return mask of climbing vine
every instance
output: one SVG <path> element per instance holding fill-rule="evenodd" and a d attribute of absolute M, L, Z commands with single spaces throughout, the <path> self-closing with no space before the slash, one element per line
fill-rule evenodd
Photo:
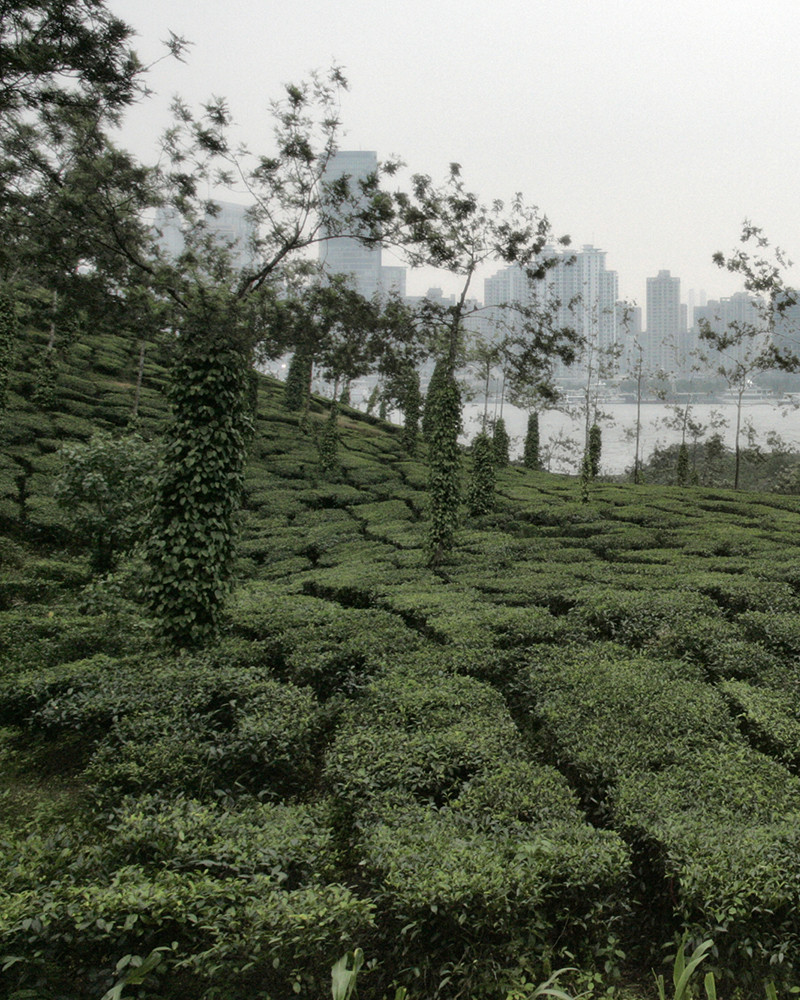
<path fill-rule="evenodd" d="M 428 438 L 430 521 L 428 541 L 429 563 L 433 567 L 440 563 L 444 555 L 452 549 L 458 518 L 458 509 L 460 497 L 460 454 L 457 441 L 461 428 L 461 400 L 458 386 L 452 373 L 445 368 L 438 380 L 432 382 L 428 395 L 427 414 L 429 418 Z"/>
<path fill-rule="evenodd" d="M 539 421 L 538 413 L 533 412 L 528 415 L 527 429 L 524 443 L 523 460 L 525 467 L 532 469 L 540 469 L 540 444 Z"/>
<path fill-rule="evenodd" d="M 589 434 L 588 450 L 589 470 L 590 478 L 596 478 L 599 473 L 600 461 L 602 446 L 602 435 L 600 426 L 595 423 L 590 427 Z"/>
<path fill-rule="evenodd" d="M 307 404 L 312 368 L 312 359 L 309 353 L 302 350 L 296 350 L 290 362 L 284 389 L 284 408 L 291 412 L 304 411 Z"/>
<path fill-rule="evenodd" d="M 16 333 L 16 321 L 13 298 L 7 289 L 0 287 L 0 413 L 5 409 L 12 360 L 13 349 Z"/>
<path fill-rule="evenodd" d="M 338 466 L 338 448 L 340 437 L 338 423 L 339 407 L 335 401 L 331 405 L 329 415 L 324 424 L 318 440 L 319 463 L 320 471 L 326 476 L 335 472 Z"/>
<path fill-rule="evenodd" d="M 246 443 L 250 425 L 247 372 L 249 367 L 242 352 L 231 346 L 201 339 L 184 347 L 174 369 L 170 390 L 172 421 L 165 434 L 165 452 L 157 484 L 152 527 L 147 546 L 149 569 L 147 592 L 149 603 L 160 624 L 161 632 L 177 646 L 194 646 L 214 632 L 229 583 L 234 559 L 235 519 L 242 485 Z"/>
<path fill-rule="evenodd" d="M 422 408 L 419 373 L 413 365 L 409 365 L 402 375 L 402 398 L 401 407 L 404 421 L 402 441 L 405 448 L 410 455 L 415 454 L 419 430 L 420 416 Z"/>
<path fill-rule="evenodd" d="M 495 456 L 495 462 L 498 467 L 504 467 L 509 464 L 510 440 L 506 427 L 504 419 L 500 417 L 494 422 L 493 435 L 493 444 Z"/>
<path fill-rule="evenodd" d="M 472 446 L 472 464 L 467 496 L 467 504 L 470 515 L 477 516 L 488 513 L 494 505 L 495 478 L 494 451 L 493 444 L 487 434 L 481 433 L 475 439 Z"/>

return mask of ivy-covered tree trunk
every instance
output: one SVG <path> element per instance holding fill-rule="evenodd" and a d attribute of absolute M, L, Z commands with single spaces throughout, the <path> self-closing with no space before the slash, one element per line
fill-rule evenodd
<path fill-rule="evenodd" d="M 5 410 L 16 332 L 16 320 L 13 297 L 6 288 L 0 288 L 0 415 Z"/>
<path fill-rule="evenodd" d="M 447 361 L 439 359 L 435 365 L 429 382 L 425 399 L 422 417 L 422 432 L 426 441 L 430 442 L 433 422 L 433 401 L 439 388 L 443 385 L 447 377 Z"/>
<path fill-rule="evenodd" d="M 284 389 L 284 408 L 290 412 L 305 411 L 311 379 L 312 359 L 309 353 L 299 348 L 294 354 L 290 362 Z"/>
<path fill-rule="evenodd" d="M 523 461 L 526 468 L 533 469 L 540 469 L 540 445 L 539 422 L 538 412 L 531 412 L 528 417 L 527 430 L 524 444 Z"/>
<path fill-rule="evenodd" d="M 591 470 L 591 460 L 588 448 L 584 451 L 581 466 L 580 483 L 581 503 L 588 503 L 589 499 L 589 485 L 592 479 Z"/>
<path fill-rule="evenodd" d="M 402 409 L 404 422 L 402 439 L 404 447 L 410 455 L 415 454 L 416 449 L 422 403 L 419 373 L 411 364 L 403 376 Z"/>
<path fill-rule="evenodd" d="M 320 470 L 325 477 L 336 471 L 338 463 L 339 430 L 338 423 L 339 407 L 335 400 L 331 405 L 329 415 L 323 426 L 318 443 L 319 461 Z"/>
<path fill-rule="evenodd" d="M 679 447 L 677 462 L 677 484 L 680 486 L 687 486 L 689 479 L 689 461 L 688 448 L 685 442 L 682 442 Z"/>
<path fill-rule="evenodd" d="M 509 464 L 510 440 L 503 417 L 498 417 L 494 424 L 493 433 L 493 443 L 495 455 L 495 461 L 497 466 L 503 468 Z"/>
<path fill-rule="evenodd" d="M 429 422 L 428 433 L 430 522 L 428 542 L 430 566 L 437 566 L 453 546 L 460 498 L 460 455 L 457 441 L 461 428 L 461 401 L 459 388 L 452 373 L 445 368 L 440 378 L 432 382 L 428 394 L 426 412 Z"/>
<path fill-rule="evenodd" d="M 157 484 L 151 534 L 147 546 L 149 569 L 146 593 L 163 635 L 178 646 L 192 646 L 203 641 L 214 633 L 232 573 L 235 545 L 235 520 L 243 482 L 243 470 L 250 419 L 248 400 L 248 360 L 243 351 L 221 338 L 198 338 L 181 345 L 180 354 L 173 371 L 169 395 L 173 417 L 165 435 L 165 452 Z"/>
<path fill-rule="evenodd" d="M 600 425 L 593 423 L 589 431 L 588 453 L 589 463 L 589 471 L 591 478 L 596 478 L 599 473 L 600 461 L 602 446 L 602 438 Z"/>
<path fill-rule="evenodd" d="M 488 513 L 494 505 L 495 475 L 495 468 L 494 464 L 495 456 L 493 443 L 486 433 L 481 433 L 475 438 L 472 448 L 472 467 L 467 499 L 469 513 L 474 517 Z"/>
<path fill-rule="evenodd" d="M 58 376 L 58 364 L 55 347 L 48 345 L 41 356 L 36 370 L 34 387 L 32 399 L 36 406 L 43 410 L 52 410 L 56 404 Z"/>

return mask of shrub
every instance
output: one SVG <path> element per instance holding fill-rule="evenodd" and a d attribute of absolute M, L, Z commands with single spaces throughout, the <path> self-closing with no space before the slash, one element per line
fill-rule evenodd
<path fill-rule="evenodd" d="M 222 789 L 250 789 L 274 796 L 302 792 L 312 778 L 321 721 L 312 692 L 263 678 L 253 679 L 246 695 L 240 698 L 220 679 L 196 692 L 166 687 L 161 698 L 117 719 L 86 769 L 86 777 L 102 795 L 170 789 L 209 796 Z"/>
<path fill-rule="evenodd" d="M 581 596 L 581 600 L 570 613 L 571 617 L 585 623 L 598 638 L 613 639 L 637 649 L 651 643 L 665 641 L 665 635 L 678 635 L 700 617 L 712 617 L 717 609 L 709 598 L 689 592 L 673 591 L 617 591 L 599 588 Z"/>
<path fill-rule="evenodd" d="M 603 799 L 606 787 L 624 774 L 657 771 L 682 761 L 687 767 L 695 754 L 703 750 L 740 741 L 722 696 L 707 685 L 679 676 L 679 669 L 654 661 L 596 650 L 576 656 L 564 663 L 550 663 L 530 672 L 528 682 L 535 701 L 535 719 L 544 729 L 538 741 L 568 769 L 589 796 Z"/>
<path fill-rule="evenodd" d="M 800 869 L 798 862 L 798 821 L 800 817 L 800 783 L 775 762 L 746 747 L 726 747 L 697 752 L 689 766 L 683 761 L 658 773 L 630 775 L 621 780 L 614 807 L 619 822 L 635 836 L 649 838 L 651 855 L 660 846 L 665 879 L 664 889 L 670 888 L 675 915 L 693 937 L 707 937 L 713 929 L 719 954 L 718 965 L 755 986 L 761 976 L 792 975 L 794 960 L 790 945 L 800 931 L 798 917 Z"/>
<path fill-rule="evenodd" d="M 721 685 L 721 689 L 731 705 L 744 732 L 756 747 L 796 769 L 800 766 L 800 719 L 798 715 L 796 698 L 794 692 L 757 688 L 741 681 L 728 681 Z"/>
<path fill-rule="evenodd" d="M 125 800 L 113 810 L 109 823 L 114 838 L 104 852 L 104 863 L 117 866 L 132 864 L 154 869 L 166 868 L 184 872 L 207 872 L 220 877 L 249 878 L 257 874 L 269 876 L 280 887 L 293 889 L 303 885 L 318 884 L 334 874 L 336 855 L 325 806 L 289 805 L 244 800 L 243 806 L 234 809 L 215 801 L 202 801 L 181 796 L 171 800 L 153 794 Z"/>
<path fill-rule="evenodd" d="M 115 964 L 121 953 L 146 954 L 154 948 L 166 946 L 169 966 L 165 982 L 167 997 L 204 996 L 210 984 L 224 978 L 226 995 L 239 995 L 266 988 L 272 995 L 318 997 L 329 982 L 331 965 L 342 951 L 369 940 L 374 926 L 373 905 L 339 884 L 284 890 L 270 874 L 256 874 L 248 879 L 215 876 L 209 872 L 178 872 L 168 869 L 145 870 L 128 864 L 102 880 L 78 883 L 69 877 L 8 895 L 0 906 L 0 939 L 6 952 L 24 959 L 14 970 L 19 988 L 44 981 L 61 995 L 88 1000 L 96 1000 L 99 983 L 113 984 Z"/>
<path fill-rule="evenodd" d="M 497 761 L 517 752 L 516 731 L 498 692 L 468 677 L 420 676 L 398 670 L 373 684 L 366 696 L 347 712 L 326 758 L 326 777 L 338 797 L 348 802 L 352 808 L 369 813 L 382 809 L 383 798 L 406 800 L 409 796 L 440 805 L 458 797 L 465 783 Z"/>
<path fill-rule="evenodd" d="M 775 654 L 794 657 L 800 656 L 800 621 L 796 612 L 778 611 L 747 611 L 738 617 L 748 641 L 759 643 Z"/>
<path fill-rule="evenodd" d="M 78 540 L 90 547 L 93 566 L 99 573 L 112 569 L 121 554 L 129 550 L 143 535 L 153 484 L 153 474 L 157 459 L 156 449 L 137 434 L 130 434 L 116 439 L 104 432 L 96 432 L 88 442 L 66 445 L 62 450 L 62 469 L 55 486 L 55 496 L 60 506 L 64 508 Z"/>

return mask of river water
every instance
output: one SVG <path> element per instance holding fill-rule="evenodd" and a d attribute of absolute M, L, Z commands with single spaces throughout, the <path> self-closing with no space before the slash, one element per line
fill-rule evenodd
<path fill-rule="evenodd" d="M 540 448 L 545 466 L 549 471 L 574 473 L 578 470 L 583 446 L 584 426 L 582 417 L 552 410 L 540 414 Z M 636 403 L 607 403 L 601 408 L 606 418 L 599 421 L 602 431 L 601 474 L 618 474 L 633 467 L 635 447 Z M 785 446 L 800 452 L 800 409 L 772 402 L 744 402 L 742 409 L 742 428 L 752 427 L 753 442 L 766 451 L 771 450 L 770 443 L 776 434 Z M 681 442 L 681 430 L 668 426 L 668 421 L 675 418 L 675 411 L 666 404 L 650 402 L 641 405 L 640 457 L 645 461 L 655 448 Z M 734 447 L 737 406 L 733 403 L 693 403 L 690 412 L 691 420 L 707 428 L 700 441 L 704 441 L 717 429 L 728 447 Z M 527 412 L 505 404 L 503 415 L 512 443 L 512 458 L 520 457 L 527 428 Z M 464 443 L 478 433 L 485 408 L 481 405 L 467 405 L 464 414 Z M 749 442 L 744 429 L 740 439 L 743 447 Z M 490 407 L 490 417 L 496 410 Z"/>
<path fill-rule="evenodd" d="M 748 427 L 752 442 L 765 451 L 773 450 L 776 435 L 782 447 L 800 452 L 800 399 L 791 404 L 762 398 L 746 399 L 742 404 L 742 431 L 740 441 L 742 447 L 748 446 Z M 575 473 L 579 471 L 584 439 L 584 423 L 581 414 L 550 410 L 540 414 L 540 451 L 544 467 L 552 472 Z M 609 402 L 601 404 L 602 448 L 600 474 L 617 475 L 633 468 L 637 407 L 635 402 Z M 641 405 L 640 458 L 644 463 L 656 448 L 681 442 L 681 430 L 669 424 L 675 422 L 675 408 L 666 403 L 647 401 Z M 701 443 L 717 430 L 728 448 L 734 447 L 737 408 L 735 402 L 692 402 L 690 410 L 691 420 L 706 429 L 698 439 Z M 505 403 L 502 412 L 511 441 L 511 458 L 521 458 L 528 417 L 527 412 Z M 466 444 L 479 432 L 484 412 L 484 402 L 467 404 L 464 409 L 462 443 Z M 366 410 L 367 400 L 375 382 L 374 377 L 353 382 L 352 404 Z M 500 413 L 496 401 L 489 401 L 488 414 L 490 419 Z M 314 384 L 314 390 L 330 396 L 330 389 L 320 382 Z M 286 364 L 269 373 L 285 378 Z M 402 423 L 401 413 L 389 413 L 389 420 Z M 692 438 L 687 436 L 687 444 L 692 445 Z"/>

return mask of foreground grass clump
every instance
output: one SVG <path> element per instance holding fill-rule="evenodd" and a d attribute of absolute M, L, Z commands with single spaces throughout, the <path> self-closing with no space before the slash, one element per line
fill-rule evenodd
<path fill-rule="evenodd" d="M 306 425 L 282 408 L 281 387 L 264 378 L 245 481 L 236 582 L 215 641 L 180 656 L 161 645 L 137 596 L 137 557 L 124 556 L 112 577 L 97 577 L 89 548 L 52 497 L 61 441 L 126 430 L 124 387 L 106 402 L 89 383 L 100 377 L 121 382 L 128 355 L 97 348 L 108 374 L 97 376 L 83 350 L 45 415 L 12 386 L 0 473 L 0 796 L 0 955 L 0 996 L 24 990 L 44 1000 L 97 1000 L 121 978 L 116 965 L 127 956 L 162 955 L 142 994 L 168 1000 L 329 995 L 331 965 L 356 947 L 377 960 L 359 972 L 359 995 L 377 1000 L 403 986 L 417 997 L 527 997 L 559 966 L 580 967 L 564 984 L 627 983 L 638 997 L 649 991 L 665 943 L 687 936 L 687 952 L 713 937 L 706 961 L 722 991 L 760 994 L 765 976 L 784 989 L 800 985 L 795 943 L 800 937 L 800 783 L 797 745 L 800 732 L 800 502 L 784 497 L 594 483 L 584 504 L 577 481 L 513 467 L 498 470 L 492 510 L 460 518 L 453 553 L 429 568 L 425 453 L 407 454 L 399 431 L 341 408 L 335 468 L 320 469 L 316 442 L 330 411 L 313 399 Z M 153 440 L 163 411 L 156 368 L 148 372 L 138 428 Z"/>

